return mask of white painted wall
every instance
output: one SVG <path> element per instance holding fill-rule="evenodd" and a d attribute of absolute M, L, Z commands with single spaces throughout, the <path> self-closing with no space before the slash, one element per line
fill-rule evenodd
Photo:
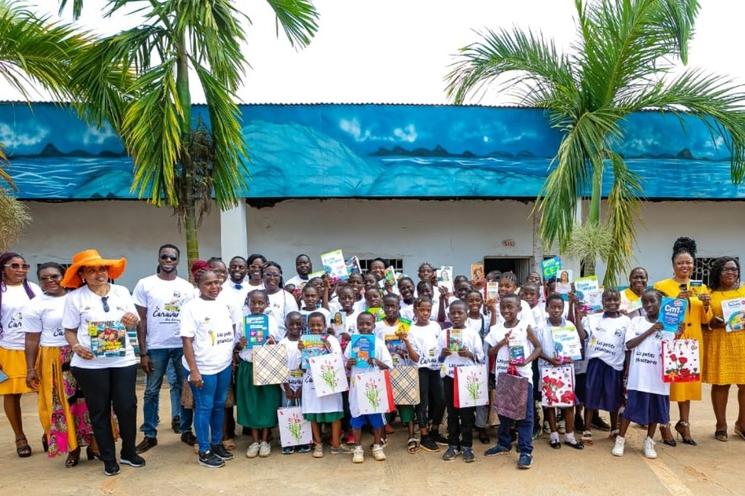
<path fill-rule="evenodd" d="M 91 201 L 58 203 L 26 202 L 31 211 L 33 222 L 13 249 L 25 256 L 32 266 L 38 263 L 50 261 L 69 263 L 73 254 L 78 251 L 95 247 L 104 257 L 111 258 L 127 257 L 128 267 L 123 277 L 116 282 L 133 289 L 138 279 L 154 273 L 157 263 L 157 248 L 164 243 L 172 243 L 182 249 L 182 261 L 179 267 L 180 274 L 187 277 L 184 236 L 178 230 L 176 219 L 169 208 L 157 208 L 143 202 L 129 201 Z M 220 256 L 220 244 L 219 213 L 213 212 L 205 218 L 200 231 L 200 252 L 203 257 Z M 30 275 L 30 279 L 36 280 L 35 268 Z"/>

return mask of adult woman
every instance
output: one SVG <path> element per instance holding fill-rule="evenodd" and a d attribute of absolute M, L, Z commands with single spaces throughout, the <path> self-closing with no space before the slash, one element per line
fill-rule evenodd
<path fill-rule="evenodd" d="M 698 296 L 690 290 L 690 277 L 693 271 L 696 252 L 696 242 L 688 237 L 681 237 L 675 241 L 672 255 L 673 277 L 655 283 L 654 288 L 669 297 L 682 298 L 688 301 L 684 329 L 681 338 L 695 340 L 701 343 L 703 339 L 702 330 L 702 325 L 708 323 L 711 318 L 710 298 L 705 287 Z M 684 444 L 697 445 L 691 436 L 689 418 L 691 401 L 699 401 L 701 397 L 701 382 L 692 382 L 690 383 L 672 383 L 670 390 L 670 400 L 678 403 L 680 419 L 675 426 L 675 430 L 682 437 Z M 675 445 L 669 425 L 660 426 L 664 443 L 671 446 Z M 704 370 L 706 365 L 702 360 L 701 365 Z"/>
<path fill-rule="evenodd" d="M 108 279 L 117 279 L 123 274 L 126 267 L 126 259 L 105 259 L 93 248 L 75 254 L 62 282 L 63 287 L 76 289 L 68 294 L 65 302 L 62 324 L 65 330 L 65 337 L 74 354 L 71 361 L 71 372 L 85 394 L 95 437 L 104 465 L 104 474 L 110 476 L 118 474 L 120 470 L 116 457 L 111 418 L 112 405 L 118 421 L 122 444 L 120 462 L 133 467 L 143 467 L 146 461 L 136 453 L 135 445 L 137 400 L 135 393 L 135 383 L 139 361 L 134 349 L 136 342 L 136 327 L 139 321 L 134 303 L 126 287 L 110 284 Z"/>
<path fill-rule="evenodd" d="M 25 351 L 27 372 L 26 385 L 38 392 L 39 417 L 48 445 L 49 457 L 67 453 L 66 467 L 75 467 L 79 462 L 81 447 L 86 445 L 89 460 L 96 456 L 93 447 L 93 430 L 90 423 L 87 404 L 83 395 L 70 371 L 72 352 L 65 338 L 62 325 L 62 319 L 67 292 L 61 285 L 64 269 L 61 265 L 51 262 L 38 265 L 37 274 L 43 294 L 31 300 L 23 309 L 23 329 L 25 333 Z"/>
<path fill-rule="evenodd" d="M 711 398 L 716 419 L 715 438 L 721 441 L 727 441 L 728 437 L 727 431 L 726 410 L 730 386 L 737 383 L 739 409 L 733 432 L 745 440 L 745 366 L 745 331 L 726 332 L 722 309 L 722 301 L 738 298 L 745 298 L 745 287 L 740 287 L 740 267 L 738 261 L 731 257 L 722 257 L 713 262 L 711 270 L 711 303 L 713 317 L 709 324 L 709 330 L 704 332 L 704 342 L 703 353 L 706 366 L 703 370 L 703 381 L 712 385 Z"/>
<path fill-rule="evenodd" d="M 216 468 L 224 466 L 224 461 L 232 459 L 233 455 L 221 445 L 225 410 L 225 405 L 232 374 L 231 365 L 235 339 L 235 327 L 242 322 L 241 312 L 226 303 L 217 300 L 221 287 L 221 278 L 213 271 L 208 269 L 201 273 L 197 281 L 200 296 L 191 300 L 184 305 L 181 312 L 181 335 L 184 349 L 183 364 L 189 375 L 188 379 L 194 400 L 194 423 L 199 451 L 199 464 L 209 468 Z"/>
<path fill-rule="evenodd" d="M 266 312 L 274 317 L 279 326 L 279 332 L 282 338 L 286 333 L 285 325 L 285 320 L 287 315 L 293 311 L 298 311 L 297 303 L 294 297 L 288 292 L 282 289 L 282 267 L 277 263 L 269 260 L 262 268 L 262 276 L 264 287 L 269 299 L 269 305 Z"/>
<path fill-rule="evenodd" d="M 264 289 L 262 277 L 262 267 L 267 261 L 263 255 L 257 254 L 252 254 L 247 258 L 248 272 L 248 281 L 249 291 L 257 289 Z"/>
<path fill-rule="evenodd" d="M 622 310 L 627 313 L 628 313 L 641 308 L 641 297 L 647 288 L 648 282 L 648 273 L 646 269 L 642 267 L 634 267 L 629 274 L 629 287 L 625 289 L 621 292 Z"/>
<path fill-rule="evenodd" d="M 19 457 L 30 457 L 32 452 L 23 430 L 21 407 L 21 395 L 31 391 L 26 384 L 26 372 L 24 352 L 25 341 L 22 326 L 22 309 L 36 295 L 41 293 L 41 289 L 36 285 L 27 281 L 27 274 L 29 266 L 23 257 L 13 252 L 7 252 L 0 255 L 0 369 L 9 378 L 0 383 L 0 395 L 4 395 L 4 410 L 15 435 L 16 450 Z"/>

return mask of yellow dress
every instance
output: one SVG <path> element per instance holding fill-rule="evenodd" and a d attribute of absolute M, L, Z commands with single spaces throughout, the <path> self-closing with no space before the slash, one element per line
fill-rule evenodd
<path fill-rule="evenodd" d="M 703 351 L 704 359 L 707 365 L 703 370 L 703 382 L 710 384 L 724 385 L 735 384 L 745 384 L 745 331 L 727 333 L 722 323 L 716 326 L 715 321 L 711 321 L 711 331 L 704 331 L 704 340 Z M 725 291 L 712 291 L 711 296 L 711 304 L 713 316 L 722 318 L 721 301 L 736 298 L 745 298 L 745 286 L 735 290 Z"/>
<path fill-rule="evenodd" d="M 685 328 L 682 337 L 686 339 L 694 339 L 698 341 L 701 349 L 703 338 L 702 325 L 708 324 L 713 314 L 710 306 L 708 311 L 704 311 L 703 304 L 696 296 L 689 297 L 689 307 L 686 313 Z M 697 401 L 701 400 L 701 382 L 692 382 L 690 383 L 674 383 L 670 385 L 670 401 L 680 402 L 685 401 Z M 671 278 L 656 282 L 653 287 L 669 297 L 676 297 L 680 292 L 679 287 L 679 283 Z M 705 373 L 707 365 L 704 357 L 700 355 L 700 363 L 702 371 Z M 701 291 L 708 291 L 707 287 L 702 287 Z"/>

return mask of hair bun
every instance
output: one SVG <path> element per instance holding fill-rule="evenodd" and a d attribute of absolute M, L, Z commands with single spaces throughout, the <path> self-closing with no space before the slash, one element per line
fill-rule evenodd
<path fill-rule="evenodd" d="M 696 243 L 694 239 L 687 237 L 679 237 L 675 242 L 673 246 L 673 256 L 684 252 L 690 254 L 694 258 L 696 257 L 697 249 Z"/>

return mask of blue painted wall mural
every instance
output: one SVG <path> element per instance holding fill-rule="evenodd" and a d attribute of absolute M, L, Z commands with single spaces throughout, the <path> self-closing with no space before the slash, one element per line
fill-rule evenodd
<path fill-rule="evenodd" d="M 368 198 L 409 197 L 483 197 L 533 198 L 540 192 L 561 136 L 548 126 L 543 112 L 535 109 L 448 106 L 327 104 L 321 105 L 242 105 L 244 133 L 250 154 L 250 185 L 244 197 L 270 199 L 348 197 Z M 132 164 L 115 132 L 109 127 L 95 129 L 80 121 L 70 109 L 44 104 L 0 103 L 0 140 L 12 160 L 6 168 L 18 184 L 18 198 L 60 200 L 134 197 L 130 192 Z M 705 126 L 694 119 L 686 119 L 685 131 L 675 116 L 649 112 L 632 115 L 625 124 L 627 140 L 620 149 L 633 170 L 640 174 L 647 199 L 745 199 L 745 186 L 730 183 L 729 152 L 722 142 L 714 142 Z M 195 117 L 207 121 L 205 107 L 195 106 Z M 612 178 L 606 175 L 606 192 Z"/>

